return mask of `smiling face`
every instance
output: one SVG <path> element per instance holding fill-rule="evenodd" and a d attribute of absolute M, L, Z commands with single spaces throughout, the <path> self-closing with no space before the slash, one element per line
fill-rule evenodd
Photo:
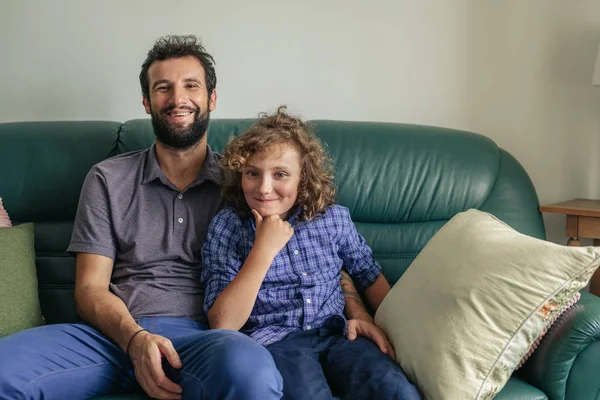
<path fill-rule="evenodd" d="M 300 154 L 292 145 L 276 145 L 264 152 L 255 155 L 249 159 L 247 164 L 242 170 L 242 188 L 245 199 L 250 209 L 254 209 L 263 217 L 276 214 L 285 220 L 289 217 L 289 211 L 294 205 L 298 196 L 298 188 L 301 176 Z"/>
<path fill-rule="evenodd" d="M 206 88 L 204 68 L 196 58 L 189 56 L 178 58 L 173 58 L 153 62 L 148 70 L 150 98 L 143 97 L 143 104 L 147 113 L 151 115 L 155 133 L 159 141 L 168 146 L 179 149 L 185 149 L 194 145 L 203 139 L 208 126 L 209 115 L 216 105 L 216 92 L 214 91 L 209 95 Z"/>

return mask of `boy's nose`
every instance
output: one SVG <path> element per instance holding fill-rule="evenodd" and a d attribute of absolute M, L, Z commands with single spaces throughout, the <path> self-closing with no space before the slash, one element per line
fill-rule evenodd
<path fill-rule="evenodd" d="M 272 188 L 271 182 L 269 178 L 263 178 L 261 181 L 259 188 L 260 193 L 264 195 L 265 194 L 267 194 L 271 192 Z"/>

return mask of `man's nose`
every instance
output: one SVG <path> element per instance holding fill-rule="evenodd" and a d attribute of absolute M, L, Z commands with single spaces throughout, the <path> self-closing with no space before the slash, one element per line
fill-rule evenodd
<path fill-rule="evenodd" d="M 181 105 L 186 103 L 187 99 L 185 90 L 183 88 L 176 85 L 177 86 L 174 86 L 171 92 L 171 100 L 172 104 L 177 105 L 175 106 Z"/>

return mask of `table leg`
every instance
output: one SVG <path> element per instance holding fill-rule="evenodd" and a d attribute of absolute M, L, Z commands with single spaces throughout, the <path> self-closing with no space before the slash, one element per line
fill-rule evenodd
<path fill-rule="evenodd" d="M 578 235 L 579 235 L 578 230 L 579 221 L 578 216 L 572 215 L 567 215 L 566 220 L 566 234 L 569 238 L 567 244 L 569 246 L 581 246 Z"/>
<path fill-rule="evenodd" d="M 600 297 L 600 268 L 596 270 L 590 281 L 590 293 Z M 593 241 L 593 245 L 596 246 L 600 247 L 600 239 L 594 239 Z"/>

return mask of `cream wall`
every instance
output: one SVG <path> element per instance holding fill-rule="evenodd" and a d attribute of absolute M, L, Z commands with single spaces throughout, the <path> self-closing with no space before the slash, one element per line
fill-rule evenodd
<path fill-rule="evenodd" d="M 192 33 L 200 35 L 217 61 L 218 103 L 214 118 L 250 117 L 283 103 L 306 118 L 369 120 L 417 123 L 471 130 L 487 135 L 518 158 L 531 176 L 543 204 L 579 196 L 600 198 L 600 89 L 590 86 L 600 31 L 600 0 L 506 0 L 501 2 L 477 0 L 383 0 L 367 2 L 361 0 L 247 1 L 118 1 L 58 0 L 48 1 L 0 0 L 0 121 L 80 119 L 108 119 L 120 121 L 144 116 L 138 81 L 139 66 L 156 37 L 171 33 Z M 550 240 L 563 242 L 563 218 L 556 216 L 545 216 Z"/>

